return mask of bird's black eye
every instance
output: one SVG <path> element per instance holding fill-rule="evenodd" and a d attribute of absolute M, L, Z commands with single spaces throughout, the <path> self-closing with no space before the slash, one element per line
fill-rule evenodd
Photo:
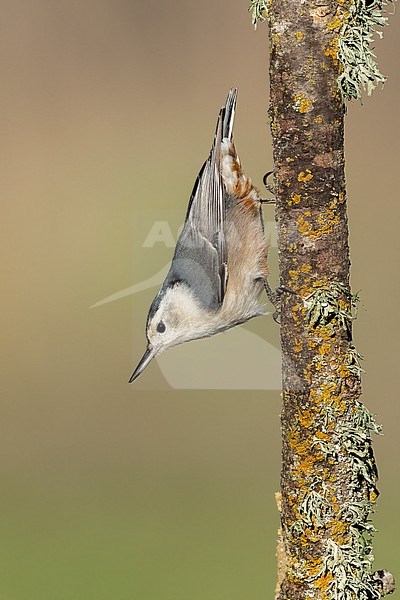
<path fill-rule="evenodd" d="M 166 327 L 163 321 L 160 321 L 157 326 L 156 328 L 157 332 L 162 333 L 164 333 L 166 329 Z"/>

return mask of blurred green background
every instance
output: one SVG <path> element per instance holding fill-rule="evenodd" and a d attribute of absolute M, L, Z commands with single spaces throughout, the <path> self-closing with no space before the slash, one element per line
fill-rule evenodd
<path fill-rule="evenodd" d="M 252 30 L 246 1 L 169 2 L 113 0 L 1 1 L 1 220 L 2 271 L 1 450 L 1 519 L 0 600 L 228 600 L 272 598 L 275 582 L 275 543 L 278 518 L 273 495 L 279 486 L 280 452 L 279 425 L 280 397 L 266 365 L 266 390 L 196 390 L 199 367 L 224 372 L 223 389 L 240 363 L 246 372 L 276 356 L 279 335 L 270 317 L 256 320 L 241 328 L 247 337 L 240 356 L 228 351 L 231 338 L 219 335 L 200 351 L 202 341 L 186 347 L 185 382 L 192 377 L 191 389 L 173 389 L 155 362 L 132 387 L 126 383 L 145 346 L 144 321 L 156 287 L 90 309 L 100 300 L 155 275 L 172 256 L 167 244 L 143 245 L 155 219 L 170 223 L 174 235 L 184 215 L 194 179 L 209 149 L 217 112 L 231 84 L 240 87 L 235 136 L 243 164 L 261 188 L 263 174 L 271 168 L 270 136 L 267 125 L 267 27 Z M 375 44 L 382 71 L 389 76 L 388 83 L 369 100 L 349 107 L 346 132 L 353 289 L 360 290 L 364 306 L 356 323 L 356 344 L 365 359 L 364 400 L 384 425 L 385 436 L 376 440 L 375 447 L 381 476 L 375 547 L 376 566 L 400 573 L 398 546 L 400 485 L 397 473 L 400 445 L 397 388 L 398 363 L 399 233 L 398 171 L 399 21 L 393 17 L 382 42 Z M 258 340 L 264 341 L 265 355 L 257 356 Z M 179 355 L 171 350 L 170 359 L 180 369 Z M 213 364 L 203 367 L 210 350 Z M 267 206 L 266 221 L 274 218 Z"/>

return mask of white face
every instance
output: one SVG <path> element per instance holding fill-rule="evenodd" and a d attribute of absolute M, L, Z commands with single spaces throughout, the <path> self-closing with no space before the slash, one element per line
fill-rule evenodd
<path fill-rule="evenodd" d="M 204 310 L 199 306 L 186 286 L 181 285 L 168 289 L 157 310 L 148 324 L 147 331 L 148 340 L 150 345 L 159 352 L 178 344 L 200 337 L 202 331 L 207 322 L 207 317 Z"/>
<path fill-rule="evenodd" d="M 176 310 L 171 309 L 171 306 L 165 307 L 162 302 L 156 313 L 148 324 L 147 331 L 147 336 L 149 344 L 152 348 L 157 348 L 158 353 L 162 351 L 178 342 L 180 336 L 178 315 Z"/>
<path fill-rule="evenodd" d="M 159 305 L 157 310 L 148 323 L 147 328 L 148 347 L 146 351 L 131 377 L 129 381 L 131 383 L 137 378 L 156 355 L 171 347 L 187 341 L 211 334 L 210 327 L 210 315 L 198 305 L 189 289 L 184 285 L 177 285 L 167 290 Z"/>

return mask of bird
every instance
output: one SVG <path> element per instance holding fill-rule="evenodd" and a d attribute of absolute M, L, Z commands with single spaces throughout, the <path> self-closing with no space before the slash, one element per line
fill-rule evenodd
<path fill-rule="evenodd" d="M 263 200 L 242 167 L 234 145 L 233 128 L 238 91 L 235 87 L 230 89 L 225 104 L 219 112 L 211 150 L 196 179 L 189 203 L 183 228 L 177 242 L 169 271 L 149 310 L 146 323 L 147 348 L 129 380 L 131 384 L 143 371 L 155 356 L 176 345 L 222 332 L 262 314 L 268 314 L 260 303 L 259 298 L 264 288 L 271 302 L 274 296 L 268 283 L 268 255 L 269 243 L 264 232 L 262 209 Z"/>

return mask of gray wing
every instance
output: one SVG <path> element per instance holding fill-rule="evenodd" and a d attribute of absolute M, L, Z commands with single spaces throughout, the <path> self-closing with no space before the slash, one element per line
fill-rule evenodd
<path fill-rule="evenodd" d="M 213 143 L 209 157 L 203 166 L 196 181 L 191 197 L 183 231 L 178 241 L 171 270 L 171 277 L 180 278 L 188 283 L 197 300 L 206 308 L 218 308 L 222 302 L 225 294 L 228 276 L 227 267 L 227 254 L 225 234 L 225 205 L 227 197 L 220 171 L 221 143 L 223 138 L 232 139 L 232 132 L 237 93 L 237 89 L 231 89 L 225 105 L 220 111 Z"/>

